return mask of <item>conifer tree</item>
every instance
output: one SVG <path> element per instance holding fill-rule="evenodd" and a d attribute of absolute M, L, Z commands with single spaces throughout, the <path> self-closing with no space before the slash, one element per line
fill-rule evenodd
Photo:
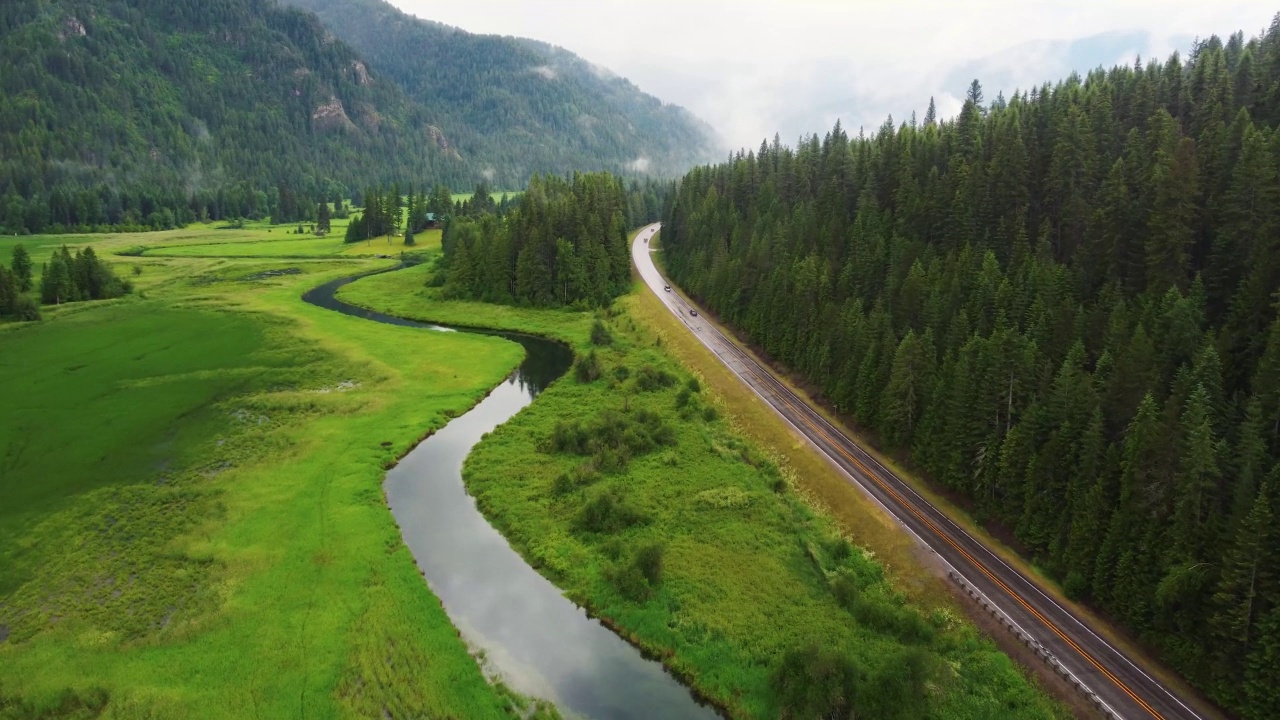
<path fill-rule="evenodd" d="M 32 276 L 33 264 L 30 256 L 24 245 L 20 243 L 15 245 L 12 252 L 11 267 L 14 283 L 18 292 L 22 293 L 29 292 L 32 288 Z"/>

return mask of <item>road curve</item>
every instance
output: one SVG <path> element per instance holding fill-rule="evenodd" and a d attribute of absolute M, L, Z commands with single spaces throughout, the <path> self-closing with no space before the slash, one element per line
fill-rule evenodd
<path fill-rule="evenodd" d="M 727 338 L 715 325 L 691 314 L 695 306 L 669 286 L 655 265 L 648 242 L 660 228 L 659 223 L 644 227 L 632 242 L 632 259 L 642 279 L 683 324 L 751 389 L 918 540 L 941 559 L 951 578 L 1058 674 L 1082 692 L 1104 717 L 1132 720 L 1206 720 L 1210 718 L 1194 708 L 1193 701 L 1144 671 L 1140 665 L 1089 627 L 1086 621 L 1059 603 L 926 500 L 775 377 L 749 353 Z"/>

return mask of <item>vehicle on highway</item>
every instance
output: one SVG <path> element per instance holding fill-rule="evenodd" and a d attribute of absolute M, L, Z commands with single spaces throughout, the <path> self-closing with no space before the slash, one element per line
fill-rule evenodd
<path fill-rule="evenodd" d="M 691 309 L 690 312 L 691 316 L 696 317 L 698 316 L 698 313 L 696 309 Z"/>
<path fill-rule="evenodd" d="M 667 292 L 671 292 L 671 286 L 669 285 L 665 285 L 663 289 Z"/>

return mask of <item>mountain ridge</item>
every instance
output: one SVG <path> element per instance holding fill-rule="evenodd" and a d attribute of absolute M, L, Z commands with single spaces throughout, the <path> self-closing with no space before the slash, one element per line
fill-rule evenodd
<path fill-rule="evenodd" d="M 687 110 L 643 92 L 630 81 L 563 48 L 536 39 L 472 33 L 440 22 L 414 17 L 381 0 L 283 0 L 289 4 L 315 13 L 327 27 L 371 62 L 373 68 L 397 81 L 409 96 L 424 104 L 433 122 L 455 137 L 462 156 L 484 158 L 488 179 L 501 185 L 523 180 L 535 172 L 567 173 L 578 169 L 675 175 L 695 164 L 719 158 L 721 147 L 713 129 Z M 520 145 L 530 140 L 538 142 L 533 148 Z"/>

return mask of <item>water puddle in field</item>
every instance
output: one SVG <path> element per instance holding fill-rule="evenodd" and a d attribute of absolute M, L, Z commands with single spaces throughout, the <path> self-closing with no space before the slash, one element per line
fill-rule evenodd
<path fill-rule="evenodd" d="M 487 662 L 510 687 L 524 694 L 553 702 L 564 716 L 597 720 L 716 719 L 716 712 L 697 703 L 689 692 L 657 662 L 650 660 L 563 596 L 559 589 L 528 566 L 481 514 L 462 483 L 461 470 L 465 458 L 481 438 L 521 410 L 572 365 L 572 352 L 559 343 L 521 334 L 445 327 L 398 318 L 352 306 L 335 299 L 337 289 L 357 278 L 347 278 L 323 285 L 303 295 L 306 302 L 342 313 L 399 326 L 483 333 L 521 343 L 527 357 L 515 373 L 470 411 L 452 421 L 413 449 L 386 477 L 384 490 L 403 537 L 433 592 L 440 598 L 448 615 L 470 644 L 484 651 Z"/>

